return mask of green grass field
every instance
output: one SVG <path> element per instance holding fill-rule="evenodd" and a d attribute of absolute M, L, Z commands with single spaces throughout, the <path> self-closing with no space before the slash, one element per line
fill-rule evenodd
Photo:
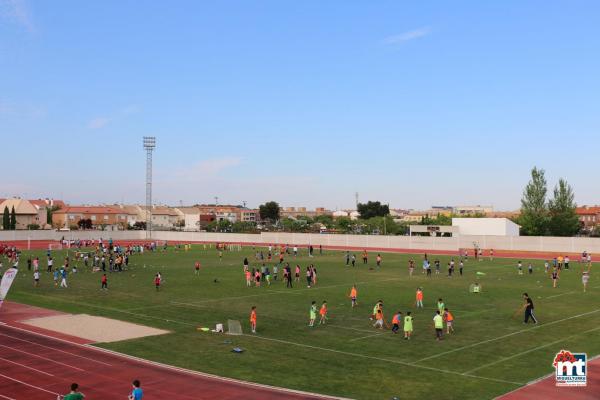
<path fill-rule="evenodd" d="M 172 330 L 173 334 L 101 345 L 106 348 L 148 359 L 214 374 L 278 386 L 359 399 L 390 399 L 396 396 L 403 399 L 490 399 L 553 371 L 551 364 L 555 353 L 562 348 L 588 353 L 589 358 L 600 353 L 600 275 L 592 273 L 587 293 L 582 292 L 580 264 L 573 262 L 571 270 L 562 272 L 558 288 L 553 289 L 551 280 L 543 273 L 543 261 L 534 261 L 534 275 L 517 275 L 516 260 L 502 259 L 465 262 L 465 276 L 446 277 L 444 267 L 450 257 L 440 255 L 442 274 L 428 278 L 421 274 L 422 255 L 383 254 L 383 267 L 377 272 L 357 263 L 357 268 L 345 267 L 343 252 L 327 252 L 309 259 L 305 251 L 296 259 L 286 256 L 292 267 L 297 263 L 302 267 L 301 281 L 288 290 L 281 280 L 268 286 L 246 288 L 241 263 L 245 255 L 256 266 L 253 249 L 225 252 L 221 262 L 215 250 L 195 245 L 191 252 L 170 250 L 131 256 L 129 272 L 109 274 L 109 292 L 100 291 L 100 274 L 82 270 L 69 278 L 69 289 L 55 289 L 50 274 L 42 273 L 41 287 L 33 288 L 31 272 L 26 272 L 27 251 L 22 255 L 21 271 L 7 299 L 73 313 L 88 313 Z M 414 312 L 414 337 L 408 342 L 388 331 L 376 331 L 368 318 L 377 299 L 382 299 L 387 321 L 396 310 Z M 438 296 L 442 297 L 455 316 L 455 332 L 440 342 L 435 342 L 432 321 Z M 236 337 L 196 331 L 196 326 L 213 326 L 228 319 L 239 319 L 246 335 Z M 311 300 L 328 302 L 330 320 L 326 326 L 307 327 Z M 522 303 L 521 292 L 528 292 L 535 302 L 538 325 L 523 325 L 521 313 L 514 315 Z M 318 286 L 306 288 L 304 272 L 308 263 L 314 263 L 318 270 Z M 258 334 L 249 334 L 248 315 L 253 304 L 258 309 Z M 415 289 L 419 286 L 424 288 L 425 310 L 413 309 Z M 352 309 L 347 296 L 353 282 L 359 287 L 359 307 Z M 158 270 L 163 274 L 164 285 L 160 292 L 154 291 L 153 276 Z M 471 294 L 467 288 L 477 280 L 483 285 L 483 294 Z M 416 260 L 415 276 L 408 278 L 407 260 L 412 257 Z M 196 260 L 203 262 L 200 276 L 194 276 L 193 265 Z M 41 261 L 41 269 L 45 271 L 45 252 L 38 251 Z M 231 353 L 233 346 L 245 348 L 244 354 Z M 64 252 L 55 251 L 58 266 Z M 374 263 L 375 254 L 371 253 L 369 262 Z M 487 275 L 477 278 L 477 270 Z"/>

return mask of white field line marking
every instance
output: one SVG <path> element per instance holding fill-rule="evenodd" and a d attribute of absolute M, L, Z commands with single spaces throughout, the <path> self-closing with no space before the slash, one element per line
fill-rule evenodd
<path fill-rule="evenodd" d="M 14 351 L 29 355 L 30 356 L 38 358 L 55 363 L 61 365 L 80 371 L 84 372 L 85 370 L 76 367 L 57 361 L 41 356 L 21 350 L 11 347 L 3 345 L 0 345 L 0 347 L 3 347 L 8 349 Z"/>
<path fill-rule="evenodd" d="M 352 342 L 368 338 L 382 335 L 385 332 L 379 332 L 377 333 L 373 333 L 373 334 L 361 337 L 352 339 L 348 341 Z"/>
<path fill-rule="evenodd" d="M 54 376 L 54 375 L 28 366 L 24 364 L 18 363 L 4 358 L 0 358 L 0 360 L 17 365 L 18 365 L 27 369 L 29 369 L 40 373 L 49 376 Z"/>
<path fill-rule="evenodd" d="M 0 376 L 1 376 L 12 381 L 22 384 L 26 386 L 31 387 L 35 389 L 49 393 L 58 397 L 59 393 L 53 392 L 37 386 L 18 380 L 7 376 L 2 374 L 0 374 Z"/>
<path fill-rule="evenodd" d="M 260 293 L 249 295 L 208 299 L 196 301 L 192 303 L 181 302 L 177 301 L 171 301 L 172 304 L 197 305 L 209 302 L 223 301 L 234 300 L 267 295 L 280 294 L 297 294 L 298 292 L 311 291 L 322 289 L 326 289 L 340 287 L 346 287 L 351 288 L 352 284 L 336 284 L 338 285 L 320 286 L 308 288 L 284 290 L 272 290 L 264 293 Z M 382 280 L 372 281 L 357 282 L 353 284 L 362 285 L 380 283 L 391 281 L 396 281 L 404 279 L 402 278 L 390 278 Z"/>
<path fill-rule="evenodd" d="M 468 371 L 464 372 L 464 374 L 470 374 L 475 371 L 512 359 L 535 351 L 543 348 L 557 344 L 577 336 L 595 331 L 600 330 L 600 326 L 596 328 L 591 329 L 572 335 L 568 336 L 552 342 L 518 353 L 508 357 L 504 357 L 496 361 L 486 364 L 479 366 Z"/>
<path fill-rule="evenodd" d="M 543 327 L 553 325 L 558 323 L 600 312 L 600 308 L 592 311 L 569 317 L 547 323 L 543 324 L 539 324 L 532 327 L 524 329 L 504 335 L 461 347 L 455 349 L 440 353 L 427 357 L 421 359 L 414 362 L 415 364 L 420 362 L 439 357 L 444 355 L 449 354 L 469 348 L 475 347 L 479 345 L 499 340 L 526 332 Z"/>
<path fill-rule="evenodd" d="M 81 358 L 98 363 L 103 365 L 110 366 L 112 365 L 110 364 L 90 358 L 73 353 L 58 349 L 48 346 L 33 342 L 23 339 L 12 336 L 6 334 L 0 333 L 0 335 L 24 342 L 32 344 L 59 352 Z"/>
<path fill-rule="evenodd" d="M 548 296 L 544 299 L 549 299 L 562 296 L 565 295 L 576 293 L 580 292 L 578 291 L 569 291 L 571 292 L 566 292 L 550 296 Z"/>
<path fill-rule="evenodd" d="M 190 375 L 213 379 L 218 381 L 232 383 L 242 386 L 265 389 L 279 392 L 299 394 L 311 397 L 318 398 L 336 400 L 350 400 L 345 398 L 331 396 L 291 389 L 278 387 L 257 383 L 219 376 L 199 371 L 190 370 L 153 361 L 144 359 L 137 357 L 98 347 L 87 344 L 80 344 L 63 339 L 54 337 L 41 333 L 14 326 L 6 325 L 7 328 L 29 333 L 38 336 L 47 338 L 97 352 L 109 354 L 120 358 L 135 361 L 144 364 L 156 366 L 167 369 Z"/>
<path fill-rule="evenodd" d="M 16 400 L 16 399 L 6 396 L 0 394 L 0 398 L 5 399 L 12 400 Z"/>
<path fill-rule="evenodd" d="M 270 338 L 262 336 L 243 334 L 243 336 L 264 340 L 302 347 L 345 355 L 353 357 L 363 358 L 406 366 L 414 368 L 418 368 L 453 375 L 466 376 L 458 372 L 411 364 L 397 360 L 370 356 L 358 353 L 355 353 L 328 348 L 299 343 L 278 339 Z M 469 375 L 469 377 L 485 380 L 511 384 L 520 386 L 524 384 L 522 383 L 498 379 L 485 377 L 474 375 Z"/>

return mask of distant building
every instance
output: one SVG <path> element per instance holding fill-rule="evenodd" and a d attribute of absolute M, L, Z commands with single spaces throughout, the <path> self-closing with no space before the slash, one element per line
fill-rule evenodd
<path fill-rule="evenodd" d="M 452 226 L 458 228 L 458 233 L 461 235 L 481 235 L 512 236 L 520 236 L 519 228 L 521 227 L 507 218 L 452 218 Z"/>
<path fill-rule="evenodd" d="M 40 202 L 27 200 L 18 198 L 8 199 L 0 200 L 0 213 L 4 212 L 5 206 L 11 213 L 14 206 L 16 219 L 16 229 L 26 229 L 31 225 L 37 225 L 43 229 L 47 223 L 47 208 L 45 202 L 41 201 Z"/>
<path fill-rule="evenodd" d="M 280 218 L 297 218 L 301 216 L 305 216 L 313 218 L 317 216 L 326 215 L 332 216 L 333 215 L 332 211 L 326 209 L 322 207 L 318 207 L 313 210 L 309 210 L 305 207 L 285 207 L 280 209 Z"/>
<path fill-rule="evenodd" d="M 479 214 L 486 215 L 493 212 L 493 206 L 484 206 L 478 205 L 470 206 L 466 206 L 456 206 L 452 208 L 452 213 L 456 215 L 472 215 Z"/>
<path fill-rule="evenodd" d="M 596 227 L 600 222 L 600 206 L 595 206 L 587 207 L 589 206 L 576 207 L 576 213 L 583 228 L 587 229 L 591 229 Z"/>
<path fill-rule="evenodd" d="M 128 222 L 129 212 L 117 206 L 66 206 L 52 213 L 52 225 L 56 228 L 68 228 L 78 226 L 79 221 L 89 219 L 94 227 L 109 227 L 125 229 Z"/>

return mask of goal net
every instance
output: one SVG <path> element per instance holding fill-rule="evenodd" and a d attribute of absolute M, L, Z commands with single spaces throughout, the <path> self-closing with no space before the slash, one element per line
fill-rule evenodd
<path fill-rule="evenodd" d="M 227 334 L 234 335 L 241 335 L 243 334 L 241 325 L 240 321 L 236 320 L 228 320 L 228 330 Z"/>
<path fill-rule="evenodd" d="M 52 250 L 50 251 L 57 250 L 63 250 L 63 245 L 60 243 L 50 243 L 48 246 L 48 250 Z"/>

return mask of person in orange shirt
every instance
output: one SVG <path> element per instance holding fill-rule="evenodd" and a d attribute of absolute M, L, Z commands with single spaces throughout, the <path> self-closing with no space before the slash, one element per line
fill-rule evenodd
<path fill-rule="evenodd" d="M 245 271 L 246 283 L 247 287 L 250 287 L 251 285 L 251 272 L 248 270 Z"/>
<path fill-rule="evenodd" d="M 252 306 L 251 311 L 250 318 L 250 322 L 252 333 L 256 333 L 257 318 L 256 311 L 256 306 Z"/>
<path fill-rule="evenodd" d="M 383 315 L 382 309 L 378 309 L 376 314 L 375 317 L 376 320 L 374 324 L 373 323 L 373 327 L 380 329 L 383 329 L 384 323 L 385 323 Z"/>
<path fill-rule="evenodd" d="M 355 285 L 352 286 L 349 297 L 351 298 L 351 303 L 353 309 L 357 304 L 357 289 Z"/>
<path fill-rule="evenodd" d="M 417 308 L 423 308 L 423 292 L 421 288 L 419 287 L 416 292 L 416 302 L 415 304 Z"/>
<path fill-rule="evenodd" d="M 400 322 L 402 318 L 402 313 L 403 312 L 399 311 L 393 316 L 392 321 L 392 332 L 395 334 L 397 334 L 400 326 Z"/>
<path fill-rule="evenodd" d="M 454 332 L 453 326 L 453 322 L 454 318 L 452 314 L 448 309 L 449 308 L 444 308 L 444 319 L 446 322 L 447 330 L 447 334 L 450 334 L 450 331 Z"/>
<path fill-rule="evenodd" d="M 362 255 L 363 263 L 363 264 L 367 264 L 368 262 L 368 254 L 366 250 L 364 250 Z"/>
<path fill-rule="evenodd" d="M 322 305 L 319 311 L 320 316 L 320 320 L 319 324 L 325 324 L 327 319 L 327 306 L 326 301 L 323 301 Z"/>

